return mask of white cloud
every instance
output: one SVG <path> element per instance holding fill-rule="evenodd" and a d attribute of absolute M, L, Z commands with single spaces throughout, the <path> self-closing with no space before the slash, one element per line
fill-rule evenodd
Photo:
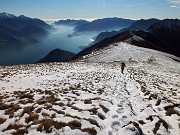
<path fill-rule="evenodd" d="M 179 4 L 180 6 L 180 0 L 169 0 L 174 4 Z"/>

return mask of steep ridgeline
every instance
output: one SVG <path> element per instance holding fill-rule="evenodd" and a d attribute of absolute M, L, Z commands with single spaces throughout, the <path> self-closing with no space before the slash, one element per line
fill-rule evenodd
<path fill-rule="evenodd" d="M 112 37 L 107 38 L 83 50 L 74 57 L 73 59 L 76 59 L 82 56 L 90 53 L 95 50 L 103 48 L 110 44 L 122 41 L 127 42 L 134 45 L 147 48 L 153 49 L 175 55 L 176 56 L 180 57 L 180 48 L 179 44 L 180 44 L 179 38 L 180 30 L 180 20 L 166 19 L 167 20 L 163 20 L 156 23 L 149 28 L 148 31 L 141 31 L 129 30 L 122 33 L 116 35 Z"/>
<path fill-rule="evenodd" d="M 47 54 L 44 58 L 40 59 L 37 63 L 53 62 L 62 62 L 69 61 L 75 54 L 70 52 L 59 49 L 56 49 Z"/>
<path fill-rule="evenodd" d="M 85 20 L 78 20 L 72 19 L 68 19 L 66 20 L 60 20 L 54 23 L 54 24 L 58 25 L 62 25 L 73 26 L 78 26 L 89 22 Z"/>
<path fill-rule="evenodd" d="M 130 30 L 147 30 L 150 26 L 159 21 L 158 19 L 152 18 L 153 19 L 148 19 L 146 20 L 142 19 L 137 21 L 133 23 L 132 24 L 132 25 L 126 28 L 124 28 L 118 31 L 114 31 L 108 32 L 109 31 L 105 32 L 101 32 L 100 35 L 99 33 L 95 39 L 95 41 L 90 44 L 92 45 L 106 38 L 114 36 L 125 31 Z"/>
<path fill-rule="evenodd" d="M 40 40 L 44 37 L 48 35 L 49 33 L 48 31 L 52 29 L 52 27 L 41 20 L 40 19 L 30 18 L 22 15 L 17 17 L 11 14 L 5 13 L 0 13 L 0 48 L 10 48 L 14 47 L 17 48 L 21 47 L 20 48 L 29 43 L 31 43 L 36 42 Z"/>
<path fill-rule="evenodd" d="M 134 22 L 135 22 L 134 20 L 119 18 L 104 18 L 102 19 L 98 19 L 91 22 L 86 23 L 78 26 L 74 28 L 75 33 L 94 32 L 92 31 L 99 32 L 100 32 L 112 30 L 122 29 L 123 28 L 128 27 Z"/>

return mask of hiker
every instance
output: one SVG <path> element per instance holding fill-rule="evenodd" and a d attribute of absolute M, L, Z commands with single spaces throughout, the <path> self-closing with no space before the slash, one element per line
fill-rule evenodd
<path fill-rule="evenodd" d="M 122 62 L 121 65 L 121 73 L 123 74 L 124 69 L 126 66 L 124 62 Z"/>

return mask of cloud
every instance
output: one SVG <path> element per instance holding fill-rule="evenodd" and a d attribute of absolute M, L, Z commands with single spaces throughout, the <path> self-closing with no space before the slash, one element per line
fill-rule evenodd
<path fill-rule="evenodd" d="M 172 4 L 176 4 L 180 5 L 180 0 L 170 0 L 170 2 L 174 3 Z"/>
<path fill-rule="evenodd" d="M 127 7 L 134 7 L 138 6 L 147 5 L 144 3 L 140 3 L 142 4 L 137 4 L 127 5 Z"/>

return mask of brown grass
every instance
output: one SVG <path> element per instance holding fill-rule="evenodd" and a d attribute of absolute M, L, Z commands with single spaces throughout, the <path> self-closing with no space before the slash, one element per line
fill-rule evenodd
<path fill-rule="evenodd" d="M 3 132 L 7 130 L 13 130 L 11 129 L 17 130 L 26 126 L 22 125 L 12 124 L 9 124 L 7 128 L 3 130 Z"/>
<path fill-rule="evenodd" d="M 12 105 L 9 105 L 2 102 L 0 102 L 0 110 L 5 110 L 9 108 L 10 107 L 12 107 Z"/>
<path fill-rule="evenodd" d="M 66 114 L 64 115 L 72 118 L 80 119 L 82 118 L 78 116 L 74 116 L 70 114 Z"/>
<path fill-rule="evenodd" d="M 59 114 L 64 114 L 65 116 L 65 112 L 61 110 L 56 110 L 58 109 L 51 108 L 50 110 L 54 111 Z"/>
<path fill-rule="evenodd" d="M 87 121 L 88 121 L 93 125 L 95 125 L 100 128 L 100 127 L 96 120 L 92 119 L 88 118 L 90 119 L 83 119 Z"/>
<path fill-rule="evenodd" d="M 19 99 L 24 99 L 25 98 L 33 100 L 34 98 L 33 99 L 34 95 L 32 95 L 29 93 L 25 94 L 24 92 L 24 94 L 20 94 L 18 95 Z"/>
<path fill-rule="evenodd" d="M 22 116 L 26 113 L 30 115 L 34 109 L 34 106 L 27 106 L 29 107 L 25 107 L 22 113 Z"/>
<path fill-rule="evenodd" d="M 12 135 L 23 135 L 28 133 L 28 130 L 26 129 L 17 129 L 16 132 L 13 132 Z"/>
<path fill-rule="evenodd" d="M 178 114 L 176 115 L 180 116 L 180 114 L 176 109 L 175 111 L 174 107 L 178 107 L 179 105 L 180 104 L 175 104 L 173 105 L 164 107 L 164 108 L 166 111 L 166 115 L 171 116 L 173 114 Z"/>
<path fill-rule="evenodd" d="M 165 120 L 161 119 L 155 124 L 155 127 L 153 131 L 154 134 L 156 134 L 159 129 L 159 128 L 161 124 L 161 122 L 166 129 L 167 131 L 168 129 L 168 125 Z"/>
<path fill-rule="evenodd" d="M 107 118 L 103 115 L 104 114 L 99 113 L 98 112 L 98 117 L 103 120 Z"/>
<path fill-rule="evenodd" d="M 39 116 L 38 114 L 31 112 L 33 113 L 30 113 L 29 117 L 27 117 L 26 116 L 25 121 L 27 124 L 32 121 L 37 120 L 38 120 Z"/>
<path fill-rule="evenodd" d="M 0 117 L 0 125 L 4 123 L 6 120 L 6 119 Z"/>
<path fill-rule="evenodd" d="M 110 110 L 104 106 L 101 104 L 99 105 L 105 113 L 106 113 Z"/>
<path fill-rule="evenodd" d="M 40 124 L 38 128 L 37 129 L 37 130 L 42 132 L 44 129 L 46 132 L 47 133 L 51 133 L 52 131 L 52 127 L 56 128 L 57 129 L 61 129 L 63 127 L 68 126 L 72 129 L 81 129 L 81 123 L 75 120 L 73 121 L 67 122 L 69 123 L 55 121 L 52 119 L 44 119 L 40 121 L 39 120 L 39 124 Z"/>
<path fill-rule="evenodd" d="M 134 126 L 138 129 L 140 135 L 144 135 L 141 128 L 140 128 L 138 123 L 134 122 L 132 122 Z"/>
<path fill-rule="evenodd" d="M 47 103 L 43 105 L 46 106 L 44 108 L 48 110 L 48 109 L 52 108 L 52 105 Z"/>
<path fill-rule="evenodd" d="M 98 110 L 97 112 L 98 108 L 91 108 L 93 109 L 88 109 L 83 111 L 88 111 L 94 113 L 92 114 L 97 114 Z"/>
<path fill-rule="evenodd" d="M 65 105 L 63 102 L 59 102 L 58 104 L 57 102 L 53 104 L 56 105 L 61 106 L 61 107 Z"/>
<path fill-rule="evenodd" d="M 43 108 L 38 108 L 36 111 L 36 113 L 40 113 L 42 109 Z"/>
<path fill-rule="evenodd" d="M 157 106 L 159 106 L 161 102 L 161 99 L 157 99 L 156 103 L 154 104 Z"/>
<path fill-rule="evenodd" d="M 42 112 L 42 116 L 46 117 L 50 117 L 50 115 L 48 113 Z"/>
<path fill-rule="evenodd" d="M 75 110 L 79 110 L 77 111 L 80 112 L 84 110 L 79 108 L 75 106 L 74 106 L 71 104 L 67 104 L 68 107 L 70 107 Z"/>
<path fill-rule="evenodd" d="M 10 119 L 11 118 L 13 117 L 15 112 L 20 109 L 22 108 L 18 105 L 12 104 L 10 106 L 9 104 L 9 109 L 6 109 L 5 113 L 6 115 L 10 115 Z"/>
<path fill-rule="evenodd" d="M 142 124 L 140 125 L 146 124 L 143 120 L 139 120 L 138 123 Z"/>
<path fill-rule="evenodd" d="M 166 111 L 166 115 L 171 116 L 173 114 L 178 114 L 176 115 L 180 116 L 180 113 L 176 110 L 173 108 L 168 108 Z"/>
<path fill-rule="evenodd" d="M 55 102 L 60 100 L 56 98 L 55 95 L 51 95 L 47 97 L 44 97 L 44 98 L 37 101 L 38 104 L 42 105 L 47 103 L 51 103 L 52 104 L 57 103 Z"/>
<path fill-rule="evenodd" d="M 80 130 L 83 132 L 86 132 L 90 134 L 91 135 L 96 135 L 97 133 L 97 131 L 93 128 L 85 128 Z"/>
<path fill-rule="evenodd" d="M 84 104 L 92 104 L 92 103 L 91 99 L 85 99 L 84 102 Z"/>

